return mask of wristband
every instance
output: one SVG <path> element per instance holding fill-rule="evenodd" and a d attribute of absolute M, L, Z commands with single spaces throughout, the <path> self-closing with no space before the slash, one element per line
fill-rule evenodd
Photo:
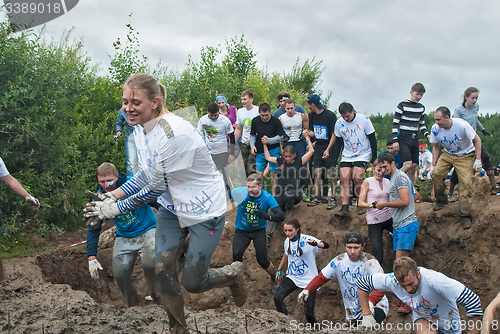
<path fill-rule="evenodd" d="M 375 202 L 372 203 L 373 208 L 376 208 L 377 203 Z"/>

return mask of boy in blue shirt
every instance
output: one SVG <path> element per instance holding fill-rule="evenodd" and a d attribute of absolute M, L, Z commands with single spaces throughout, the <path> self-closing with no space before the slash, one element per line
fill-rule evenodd
<path fill-rule="evenodd" d="M 242 262 L 243 254 L 253 239 L 257 260 L 259 264 L 271 277 L 274 282 L 276 272 L 274 265 L 270 262 L 267 256 L 267 242 L 266 231 L 267 221 L 284 221 L 284 214 L 273 196 L 264 190 L 262 190 L 263 182 L 263 177 L 256 173 L 253 173 L 247 177 L 247 187 L 240 187 L 231 191 L 231 198 L 239 203 L 237 209 L 237 215 L 235 225 L 236 229 L 233 241 L 233 262 L 236 261 Z M 272 212 L 271 216 L 267 213 L 270 208 Z"/>
<path fill-rule="evenodd" d="M 131 280 L 134 265 L 138 254 L 141 256 L 141 260 L 147 284 L 153 299 L 158 299 L 158 294 L 156 286 L 155 263 L 155 241 L 156 219 L 155 213 L 149 205 L 144 205 L 132 211 L 123 213 L 113 218 L 117 229 L 112 262 L 114 275 L 121 293 L 125 298 L 129 307 L 138 305 L 139 301 L 136 289 Z M 131 178 L 122 173 L 118 174 L 114 165 L 110 163 L 102 163 L 97 170 L 97 176 L 100 186 L 98 192 L 103 193 L 110 192 L 119 187 Z M 98 271 L 103 269 L 101 265 L 96 258 L 99 238 L 101 230 L 102 221 L 95 227 L 89 226 L 87 234 L 87 252 L 90 274 L 93 279 L 99 279 Z"/>

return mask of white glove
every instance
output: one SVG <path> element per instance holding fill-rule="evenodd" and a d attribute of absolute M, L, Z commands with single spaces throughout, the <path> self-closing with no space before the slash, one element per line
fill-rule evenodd
<path fill-rule="evenodd" d="M 374 306 L 372 302 L 370 300 L 369 302 L 369 306 L 370 312 L 373 316 L 374 314 Z"/>
<path fill-rule="evenodd" d="M 38 200 L 34 197 L 32 195 L 28 194 L 25 198 L 26 200 L 31 206 L 33 210 L 38 210 L 40 206 L 40 204 Z"/>
<path fill-rule="evenodd" d="M 482 168 L 482 161 L 478 159 L 476 159 L 473 165 L 473 168 L 475 172 L 480 172 Z"/>
<path fill-rule="evenodd" d="M 432 176 L 434 172 L 435 166 L 431 166 L 429 170 L 428 175 L 429 177 L 433 177 Z"/>
<path fill-rule="evenodd" d="M 89 261 L 89 267 L 90 277 L 91 275 L 92 279 L 97 280 L 100 278 L 99 275 L 98 270 L 103 270 L 103 268 L 96 258 L 94 259 Z"/>
<path fill-rule="evenodd" d="M 373 326 L 377 323 L 372 314 L 368 315 L 364 315 L 362 318 L 361 326 L 363 326 L 367 328 L 373 328 Z"/>
<path fill-rule="evenodd" d="M 113 218 L 121 213 L 118 207 L 116 202 L 111 198 L 107 198 L 100 202 L 95 202 L 87 203 L 83 211 L 85 212 L 84 217 L 88 218 L 93 217 L 97 217 L 100 219 Z"/>
<path fill-rule="evenodd" d="M 309 291 L 305 289 L 303 290 L 302 291 L 298 296 L 298 302 L 301 303 L 303 302 L 301 301 L 307 301 L 307 300 L 309 296 Z"/>

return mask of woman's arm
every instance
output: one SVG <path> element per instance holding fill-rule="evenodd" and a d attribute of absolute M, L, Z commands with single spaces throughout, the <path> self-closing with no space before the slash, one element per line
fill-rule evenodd
<path fill-rule="evenodd" d="M 368 180 L 364 180 L 361 187 L 360 193 L 358 199 L 358 206 L 362 208 L 371 208 L 374 206 L 371 204 L 366 203 L 366 199 L 369 188 L 369 184 Z"/>
<path fill-rule="evenodd" d="M 307 153 L 305 154 L 304 155 L 301 160 L 302 165 L 306 164 L 308 160 L 309 161 L 310 160 L 314 153 L 314 148 L 311 141 L 307 130 L 304 130 L 303 132 L 303 136 L 305 137 L 307 144 Z"/>
<path fill-rule="evenodd" d="M 266 160 L 271 163 L 277 164 L 277 158 L 271 156 L 267 147 L 267 144 L 263 144 L 264 152 Z"/>

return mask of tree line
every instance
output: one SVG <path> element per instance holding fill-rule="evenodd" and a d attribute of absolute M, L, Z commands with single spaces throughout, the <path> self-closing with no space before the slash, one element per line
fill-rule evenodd
<path fill-rule="evenodd" d="M 201 48 L 199 62 L 189 56 L 184 70 L 173 69 L 160 63 L 153 64 L 140 52 L 139 33 L 128 23 L 126 38 L 114 40 L 114 54 L 110 56 L 108 73 L 101 74 L 99 64 L 93 64 L 86 52 L 83 42 L 72 40 L 69 31 L 58 41 L 48 41 L 42 32 L 25 31 L 15 34 L 6 19 L 0 25 L 0 154 L 10 173 L 20 181 L 26 189 L 40 200 L 42 207 L 37 211 L 30 210 L 24 200 L 1 184 L 0 205 L 4 218 L 0 240 L 2 250 L 8 250 L 22 234 L 37 233 L 45 237 L 55 231 L 72 231 L 83 226 L 81 211 L 87 200 L 84 194 L 85 189 L 97 190 L 95 171 L 101 162 L 113 162 L 121 172 L 126 170 L 123 136 L 115 142 L 113 138 L 117 113 L 121 106 L 121 86 L 128 76 L 139 71 L 151 74 L 166 86 L 168 110 L 194 105 L 200 117 L 206 112 L 206 107 L 220 93 L 224 93 L 230 104 L 241 108 L 240 95 L 243 90 L 250 89 L 255 93 L 255 102 L 265 102 L 277 107 L 277 93 L 286 90 L 304 107 L 307 96 L 316 92 L 328 104 L 332 92 L 319 91 L 323 69 L 322 61 L 314 58 L 303 61 L 298 58 L 289 71 L 271 72 L 266 67 L 259 67 L 255 59 L 256 53 L 243 36 L 228 40 L 222 45 Z M 370 116 L 376 130 L 380 151 L 384 150 L 386 141 L 391 137 L 392 114 Z M 496 114 L 480 117 L 481 122 L 496 137 L 500 137 L 500 117 Z M 484 142 L 495 164 L 500 162 L 498 145 L 490 138 Z M 433 123 L 432 114 L 428 113 L 425 119 L 429 128 Z"/>

